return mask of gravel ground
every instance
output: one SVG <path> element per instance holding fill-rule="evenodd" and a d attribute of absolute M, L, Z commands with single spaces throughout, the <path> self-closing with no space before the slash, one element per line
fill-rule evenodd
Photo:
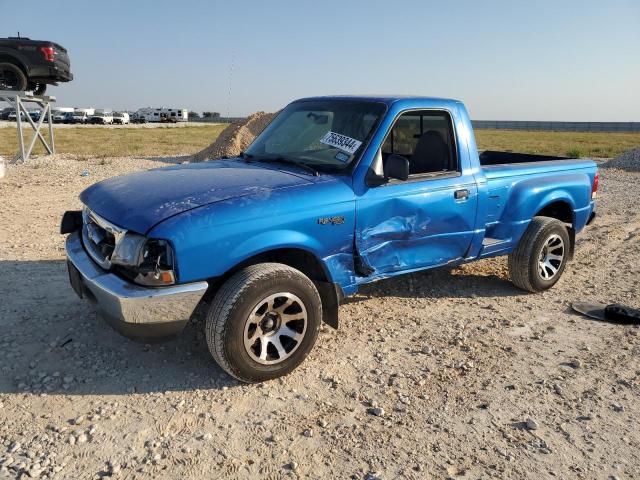
<path fill-rule="evenodd" d="M 611 168 L 624 170 L 634 172 L 640 172 L 640 148 L 636 148 L 628 151 L 619 156 L 608 161 L 604 164 L 607 168 Z"/>
<path fill-rule="evenodd" d="M 637 282 L 640 277 L 640 174 L 602 169 L 597 221 L 580 236 L 575 258 L 556 287 L 540 295 L 525 294 L 508 283 L 504 259 L 477 262 L 454 269 L 419 273 L 370 285 L 340 307 L 341 329 L 322 328 L 316 347 L 304 364 L 288 377 L 260 385 L 239 385 L 216 366 L 207 352 L 201 321 L 192 323 L 178 340 L 158 345 L 137 344 L 124 339 L 103 323 L 69 288 L 63 256 L 63 238 L 56 233 L 62 211 L 79 207 L 78 193 L 93 182 L 116 174 L 163 165 L 155 160 L 131 158 L 78 160 L 62 156 L 10 167 L 0 185 L 0 273 L 0 368 L 0 477 L 97 478 L 110 475 L 121 478 L 373 478 L 640 478 L 639 390 L 640 382 L 640 340 L 637 327 L 591 321 L 570 313 L 569 301 L 586 300 L 640 305 Z"/>

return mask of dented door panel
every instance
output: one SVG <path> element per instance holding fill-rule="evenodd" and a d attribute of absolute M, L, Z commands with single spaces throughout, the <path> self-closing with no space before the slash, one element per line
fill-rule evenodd
<path fill-rule="evenodd" d="M 471 243 L 474 232 L 478 192 L 473 177 L 458 177 L 399 183 L 371 189 L 356 201 L 356 250 L 363 264 L 374 270 L 365 280 L 370 281 L 371 277 L 384 276 L 389 273 L 440 265 L 463 259 Z M 469 190 L 469 197 L 458 201 L 453 193 L 458 190 Z"/>

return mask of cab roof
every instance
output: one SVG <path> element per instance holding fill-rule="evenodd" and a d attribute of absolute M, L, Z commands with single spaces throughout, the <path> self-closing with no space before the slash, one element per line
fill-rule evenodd
<path fill-rule="evenodd" d="M 406 95 L 333 95 L 331 96 L 323 96 L 307 97 L 296 100 L 295 102 L 328 100 L 333 101 L 353 101 L 355 100 L 369 102 L 376 102 L 383 103 L 389 106 L 397 102 L 400 102 L 408 104 L 415 103 L 422 105 L 426 103 L 431 103 L 443 105 L 448 104 L 460 104 L 460 100 L 444 98 L 424 96 Z"/>

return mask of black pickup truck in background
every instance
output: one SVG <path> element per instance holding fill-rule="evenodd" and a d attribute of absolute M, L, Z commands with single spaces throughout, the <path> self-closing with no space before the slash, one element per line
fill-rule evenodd
<path fill-rule="evenodd" d="M 22 37 L 11 37 L 7 38 L 0 38 L 0 90 L 12 90 L 16 91 L 31 90 L 38 96 L 44 93 L 48 84 L 54 84 L 71 81 L 74 77 L 70 71 L 70 61 L 66 49 L 56 43 L 48 41 L 33 40 Z"/>

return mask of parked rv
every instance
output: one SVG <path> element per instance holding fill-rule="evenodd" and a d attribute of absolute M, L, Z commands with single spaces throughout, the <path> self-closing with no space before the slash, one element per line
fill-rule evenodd
<path fill-rule="evenodd" d="M 179 122 L 188 121 L 188 109 L 159 108 L 142 108 L 136 112 L 139 117 L 144 117 L 146 121 L 153 122 L 174 123 Z"/>

